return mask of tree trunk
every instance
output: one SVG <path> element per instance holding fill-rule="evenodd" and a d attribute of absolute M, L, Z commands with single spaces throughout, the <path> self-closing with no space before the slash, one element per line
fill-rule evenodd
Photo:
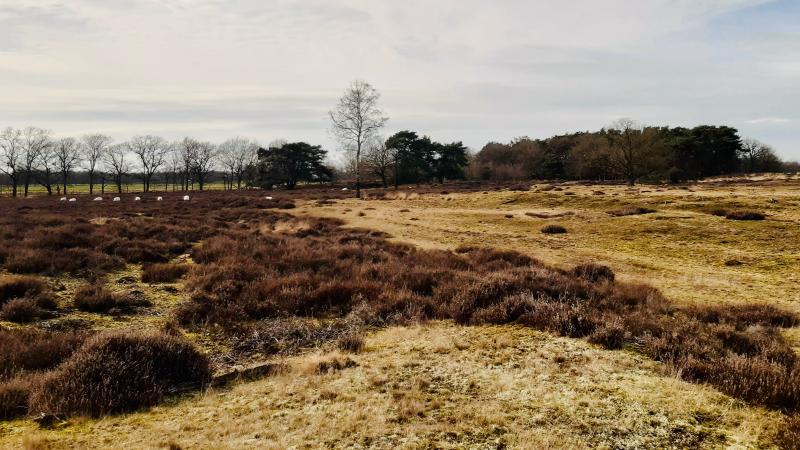
<path fill-rule="evenodd" d="M 93 194 L 94 184 L 94 171 L 89 171 L 89 193 L 90 195 Z"/>

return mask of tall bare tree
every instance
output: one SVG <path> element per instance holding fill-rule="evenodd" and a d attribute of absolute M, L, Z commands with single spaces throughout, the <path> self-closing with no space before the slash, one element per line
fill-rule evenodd
<path fill-rule="evenodd" d="M 169 146 L 163 138 L 150 135 L 135 136 L 127 144 L 128 149 L 136 156 L 140 165 L 143 190 L 145 193 L 150 191 L 151 183 L 153 176 L 164 163 L 169 150 Z"/>
<path fill-rule="evenodd" d="M 371 172 L 380 179 L 384 188 L 388 188 L 388 182 L 389 176 L 392 170 L 395 158 L 395 150 L 386 146 L 383 137 L 377 136 L 369 142 L 365 152 L 364 161 Z"/>
<path fill-rule="evenodd" d="M 22 159 L 23 152 L 22 130 L 7 127 L 0 135 L 0 166 L 0 170 L 7 175 L 12 185 L 12 196 L 16 198 L 20 179 L 19 167 Z"/>
<path fill-rule="evenodd" d="M 70 172 L 76 167 L 80 160 L 80 147 L 78 143 L 74 138 L 69 137 L 58 140 L 55 144 L 54 149 L 55 155 L 57 162 L 58 169 L 61 175 L 61 180 L 63 188 L 63 192 L 66 196 L 67 192 L 68 180 Z"/>
<path fill-rule="evenodd" d="M 360 163 L 362 147 L 369 139 L 375 136 L 388 120 L 378 106 L 380 95 L 369 83 L 362 81 L 355 81 L 347 89 L 335 108 L 329 114 L 332 124 L 333 134 L 347 147 L 355 149 L 356 155 L 355 163 L 356 181 L 356 196 L 360 198 Z"/>
<path fill-rule="evenodd" d="M 230 176 L 231 189 L 234 181 L 236 181 L 237 189 L 241 189 L 245 172 L 257 159 L 258 143 L 254 141 L 238 137 L 227 140 L 219 145 L 219 158 L 221 163 Z"/>
<path fill-rule="evenodd" d="M 95 182 L 98 165 L 106 152 L 112 141 L 111 137 L 101 134 L 90 134 L 83 136 L 83 155 L 82 160 L 84 161 L 86 170 L 89 178 L 89 193 L 93 195 Z"/>
<path fill-rule="evenodd" d="M 50 141 L 49 145 L 43 147 L 38 154 L 37 169 L 37 177 L 38 181 L 45 189 L 48 195 L 52 195 L 53 187 L 53 176 L 58 170 L 58 159 L 56 151 L 56 142 Z"/>
<path fill-rule="evenodd" d="M 116 144 L 108 147 L 103 154 L 102 160 L 110 172 L 119 193 L 123 193 L 122 184 L 122 180 L 130 171 L 130 162 L 128 159 L 129 155 L 128 151 L 129 147 L 128 144 Z"/>
<path fill-rule="evenodd" d="M 189 190 L 190 184 L 191 183 L 192 187 L 194 183 L 192 177 L 197 152 L 200 145 L 200 142 L 192 138 L 186 137 L 175 144 L 175 148 L 180 157 L 181 162 L 182 182 L 182 190 Z"/>
<path fill-rule="evenodd" d="M 24 180 L 24 196 L 28 197 L 30 183 L 36 166 L 40 161 L 41 153 L 50 147 L 52 143 L 50 132 L 40 128 L 31 126 L 26 128 L 22 134 L 23 152 L 21 161 Z"/>
<path fill-rule="evenodd" d="M 657 129 L 644 127 L 630 119 L 624 118 L 614 122 L 609 131 L 610 142 L 609 153 L 609 162 L 616 173 L 627 181 L 630 186 L 642 177 L 651 174 L 658 169 L 663 161 L 662 147 Z"/>
<path fill-rule="evenodd" d="M 209 176 L 214 169 L 217 155 L 217 149 L 215 145 L 209 142 L 200 142 L 197 146 L 194 157 L 193 172 L 195 175 L 198 182 L 199 190 L 203 190 L 206 183 L 207 183 Z"/>

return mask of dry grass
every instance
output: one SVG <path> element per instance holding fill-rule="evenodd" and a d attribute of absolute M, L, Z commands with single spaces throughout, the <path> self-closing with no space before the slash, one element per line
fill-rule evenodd
<path fill-rule="evenodd" d="M 392 328 L 367 337 L 369 352 L 351 356 L 323 353 L 289 359 L 289 364 L 297 369 L 264 380 L 240 384 L 230 389 L 192 396 L 178 403 L 155 407 L 151 410 L 97 421 L 76 420 L 60 430 L 38 430 L 29 422 L 0 423 L 1 445 L 18 448 L 25 439 L 46 443 L 56 448 L 91 447 L 95 448 L 156 447 L 169 442 L 184 448 L 286 448 L 365 447 L 383 449 L 408 448 L 582 448 L 586 447 L 637 448 L 681 447 L 686 448 L 754 447 L 768 444 L 781 420 L 779 414 L 745 406 L 705 386 L 689 385 L 659 374 L 658 365 L 629 353 L 603 352 L 584 342 L 561 338 L 519 327 L 456 327 L 442 323 L 424 327 Z M 345 361 L 350 357 L 357 365 L 339 370 L 317 371 L 319 362 Z"/>

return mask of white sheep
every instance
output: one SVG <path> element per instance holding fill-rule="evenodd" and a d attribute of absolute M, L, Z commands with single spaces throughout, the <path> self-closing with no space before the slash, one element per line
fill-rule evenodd
<path fill-rule="evenodd" d="M 273 197 L 271 196 L 266 196 L 265 199 L 268 200 L 273 200 Z"/>
<path fill-rule="evenodd" d="M 189 201 L 190 199 L 191 198 L 187 195 L 186 195 L 184 196 L 183 197 L 183 201 Z"/>
<path fill-rule="evenodd" d="M 160 201 L 159 202 L 163 200 L 164 199 L 160 196 L 158 196 L 156 200 L 156 201 Z"/>
<path fill-rule="evenodd" d="M 62 202 L 67 201 L 67 197 L 61 197 L 60 200 Z"/>
<path fill-rule="evenodd" d="M 78 200 L 75 198 L 71 198 L 67 201 L 71 202 L 75 202 Z"/>
<path fill-rule="evenodd" d="M 341 189 L 343 190 L 341 191 L 348 191 L 348 188 L 346 187 Z"/>
<path fill-rule="evenodd" d="M 119 197 L 114 197 L 113 200 L 113 202 L 120 202 L 121 200 L 121 198 Z"/>
<path fill-rule="evenodd" d="M 95 201 L 101 201 L 104 199 L 101 197 L 96 197 L 92 200 Z"/>
<path fill-rule="evenodd" d="M 134 201 L 141 201 L 141 198 L 137 196 L 137 197 L 134 198 Z"/>

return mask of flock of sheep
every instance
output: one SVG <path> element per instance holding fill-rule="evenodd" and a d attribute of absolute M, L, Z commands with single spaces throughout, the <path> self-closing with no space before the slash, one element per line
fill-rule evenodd
<path fill-rule="evenodd" d="M 73 197 L 69 198 L 65 197 L 61 197 L 59 201 L 64 202 L 77 202 L 77 198 Z M 104 200 L 103 197 L 95 197 L 92 201 L 98 202 Z M 190 201 L 190 196 L 185 194 L 182 199 L 185 201 Z M 115 202 L 120 202 L 122 197 L 114 197 L 112 201 Z M 141 197 L 137 196 L 134 199 L 134 201 L 141 201 Z M 156 201 L 163 201 L 163 197 L 159 196 L 156 199 Z"/>

